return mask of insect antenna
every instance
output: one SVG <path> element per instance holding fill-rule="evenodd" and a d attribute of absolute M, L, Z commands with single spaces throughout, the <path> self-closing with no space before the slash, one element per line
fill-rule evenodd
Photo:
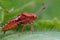
<path fill-rule="evenodd" d="M 35 12 L 38 16 L 42 13 L 40 12 L 43 12 L 46 8 L 45 4 L 43 3 L 41 8 L 39 8 L 37 12 Z"/>

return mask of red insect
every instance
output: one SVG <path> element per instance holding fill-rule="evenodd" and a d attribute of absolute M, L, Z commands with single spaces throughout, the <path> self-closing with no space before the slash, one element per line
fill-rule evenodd
<path fill-rule="evenodd" d="M 24 12 L 20 15 L 19 15 L 15 18 L 7 22 L 2 28 L 2 29 L 4 32 L 4 33 L 9 30 L 15 29 L 18 25 L 19 24 L 24 24 L 22 30 L 22 32 L 25 28 L 27 23 L 28 24 L 33 24 L 33 20 L 37 19 L 37 15 L 35 14 L 30 14 L 26 12 Z M 32 28 L 31 29 L 32 31 Z"/>
<path fill-rule="evenodd" d="M 27 12 L 24 12 L 22 13 L 15 18 L 7 22 L 2 28 L 2 29 L 4 32 L 4 33 L 9 30 L 13 30 L 13 29 L 17 28 L 18 24 L 23 24 L 22 33 L 25 28 L 26 28 L 26 24 L 31 24 L 32 25 L 31 28 L 32 33 L 34 29 L 33 28 L 33 21 L 37 19 L 37 15 L 35 14 L 31 14 Z M 44 10 L 45 8 L 44 6 L 40 11 Z"/>

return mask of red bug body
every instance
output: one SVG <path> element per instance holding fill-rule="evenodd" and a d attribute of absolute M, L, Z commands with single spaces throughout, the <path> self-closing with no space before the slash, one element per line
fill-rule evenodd
<path fill-rule="evenodd" d="M 12 19 L 14 20 L 11 20 L 1 28 L 3 28 L 3 31 L 5 31 L 13 29 L 17 26 L 18 22 L 17 24 L 16 20 Z"/>
<path fill-rule="evenodd" d="M 4 32 L 10 30 L 15 29 L 18 25 L 19 24 L 33 24 L 33 19 L 34 21 L 37 17 L 37 15 L 33 14 L 28 14 L 27 12 L 23 12 L 22 14 L 11 20 L 6 23 L 2 28 L 2 29 Z"/>

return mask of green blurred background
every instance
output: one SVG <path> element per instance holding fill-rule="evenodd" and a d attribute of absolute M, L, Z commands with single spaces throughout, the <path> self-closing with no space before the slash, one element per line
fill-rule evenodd
<path fill-rule="evenodd" d="M 26 12 L 24 11 L 31 13 L 39 14 L 38 19 L 34 21 L 35 31 L 60 31 L 60 0 L 0 0 L 0 26 L 2 26 L 11 19 L 15 17 L 22 12 Z M 41 7 L 43 3 L 45 4 L 46 8 L 43 12 L 39 13 L 41 12 L 38 12 Z M 32 25 L 27 25 L 30 26 Z M 27 30 L 29 29 L 28 27 Z M 20 25 L 19 24 L 19 26 L 20 26 Z"/>

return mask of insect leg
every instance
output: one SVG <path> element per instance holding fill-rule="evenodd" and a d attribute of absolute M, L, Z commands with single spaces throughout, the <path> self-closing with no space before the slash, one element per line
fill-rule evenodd
<path fill-rule="evenodd" d="M 3 31 L 3 34 L 7 33 L 5 32 L 7 31 Z"/>
<path fill-rule="evenodd" d="M 31 33 L 35 32 L 34 31 L 34 27 L 32 23 L 31 25 Z"/>
<path fill-rule="evenodd" d="M 33 33 L 34 29 L 33 22 L 32 21 L 28 23 L 31 25 L 31 28 L 30 32 Z"/>
<path fill-rule="evenodd" d="M 23 24 L 22 33 L 26 28 L 26 24 Z"/>

